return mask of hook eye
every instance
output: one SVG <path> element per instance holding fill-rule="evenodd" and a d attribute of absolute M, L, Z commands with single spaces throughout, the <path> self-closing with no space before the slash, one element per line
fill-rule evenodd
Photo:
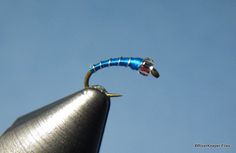
<path fill-rule="evenodd" d="M 151 70 L 151 73 L 154 77 L 159 78 L 160 76 L 159 72 L 154 68 Z"/>

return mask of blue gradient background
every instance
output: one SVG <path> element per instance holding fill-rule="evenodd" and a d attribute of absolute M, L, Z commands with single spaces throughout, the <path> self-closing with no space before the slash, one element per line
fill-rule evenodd
<path fill-rule="evenodd" d="M 91 84 L 99 84 L 104 86 L 108 91 L 121 93 L 125 96 L 118 98 L 113 98 L 110 112 L 101 148 L 101 153 L 194 153 L 202 152 L 211 153 L 235 153 L 236 139 L 236 15 L 236 1 L 230 0 L 182 0 L 178 1 L 172 0 L 168 1 L 160 0 L 123 0 L 117 1 L 105 0 L 77 1 L 73 0 L 69 1 L 23 0 L 0 0 L 0 7 L 0 106 L 0 130 L 1 134 L 19 116 L 36 109 L 83 88 L 83 79 L 90 66 L 106 58 L 123 56 L 150 57 L 156 61 L 161 77 L 157 79 L 150 77 L 144 77 L 129 69 L 116 67 L 99 71 L 91 79 Z M 230 144 L 231 148 L 194 148 L 195 143 L 206 144 Z"/>

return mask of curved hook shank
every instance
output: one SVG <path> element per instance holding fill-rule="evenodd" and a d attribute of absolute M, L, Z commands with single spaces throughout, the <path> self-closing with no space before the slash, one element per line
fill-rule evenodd
<path fill-rule="evenodd" d="M 87 88 L 89 87 L 89 80 L 92 74 L 101 69 L 104 68 L 112 66 L 120 66 L 129 67 L 134 70 L 138 70 L 141 75 L 147 76 L 150 74 L 157 78 L 160 76 L 158 72 L 154 67 L 154 61 L 149 58 L 142 59 L 142 58 L 125 57 L 121 57 L 119 58 L 113 58 L 106 60 L 104 60 L 98 63 L 93 65 L 89 70 L 86 75 L 84 81 L 84 87 Z M 119 94 L 107 93 L 107 95 L 111 97 L 115 97 L 120 96 Z"/>
<path fill-rule="evenodd" d="M 92 74 L 91 71 L 88 71 L 85 77 L 84 82 L 84 87 L 87 88 L 89 87 L 89 80 Z"/>

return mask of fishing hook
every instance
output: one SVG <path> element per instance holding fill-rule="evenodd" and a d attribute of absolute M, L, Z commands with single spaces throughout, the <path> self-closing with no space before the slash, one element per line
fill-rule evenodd
<path fill-rule="evenodd" d="M 87 88 L 89 87 L 89 80 L 92 74 L 101 69 L 106 67 L 115 66 L 120 66 L 129 67 L 132 69 L 137 71 L 141 74 L 145 76 L 147 76 L 150 74 L 156 78 L 157 78 L 160 76 L 158 72 L 154 67 L 154 62 L 152 59 L 148 58 L 143 58 L 125 57 L 121 57 L 119 58 L 112 58 L 105 60 L 93 65 L 89 70 L 86 75 L 84 81 L 84 87 Z M 106 93 L 107 96 L 112 97 L 116 97 L 121 96 L 120 94 L 112 93 Z"/>

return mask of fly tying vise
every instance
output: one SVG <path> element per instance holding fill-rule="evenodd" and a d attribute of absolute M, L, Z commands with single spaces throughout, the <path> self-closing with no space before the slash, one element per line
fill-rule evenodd
<path fill-rule="evenodd" d="M 160 76 L 158 72 L 154 67 L 154 62 L 152 59 L 148 58 L 141 58 L 125 57 L 122 57 L 118 58 L 113 58 L 106 60 L 104 60 L 98 63 L 93 65 L 89 70 L 86 75 L 84 81 L 84 87 L 87 88 L 89 87 L 89 80 L 92 74 L 101 69 L 106 67 L 115 66 L 120 66 L 129 67 L 132 69 L 137 71 L 141 74 L 145 76 L 147 76 L 150 74 L 157 78 Z M 121 96 L 120 94 L 112 93 L 106 93 L 107 96 L 112 97 L 116 97 Z"/>

